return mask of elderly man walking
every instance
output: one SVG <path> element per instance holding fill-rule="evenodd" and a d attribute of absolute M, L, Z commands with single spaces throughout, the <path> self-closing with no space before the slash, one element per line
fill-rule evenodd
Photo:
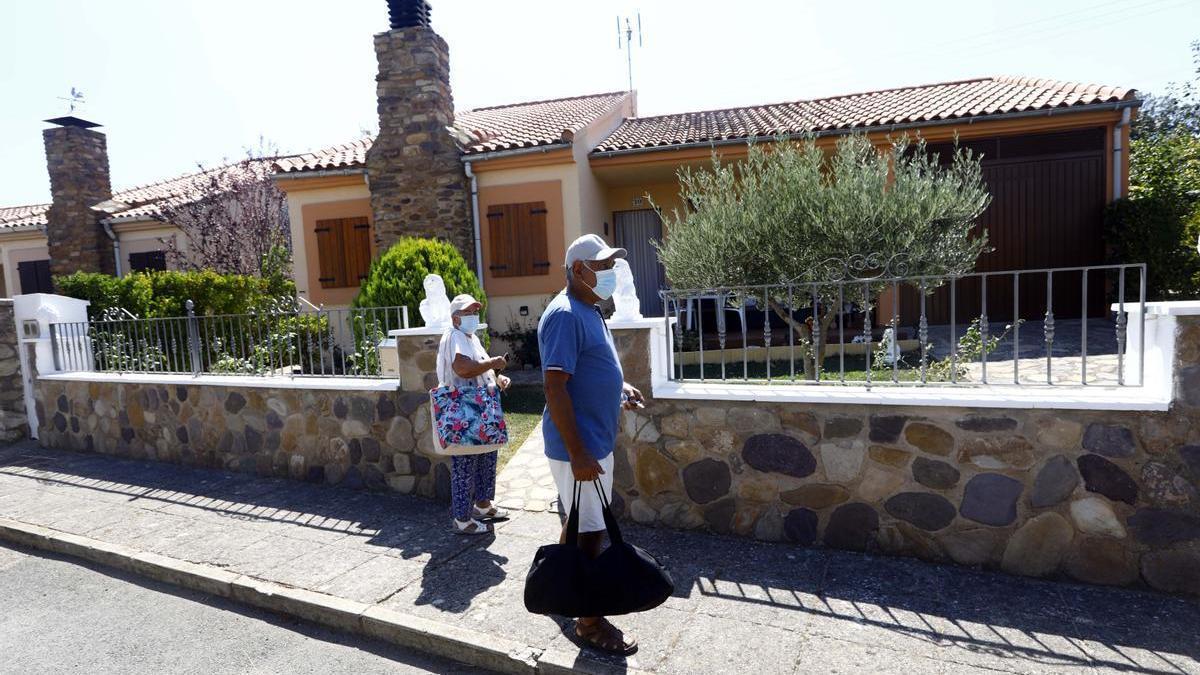
<path fill-rule="evenodd" d="M 625 249 L 611 247 L 597 235 L 584 235 L 570 244 L 565 257 L 567 287 L 551 301 L 539 322 L 538 335 L 547 404 L 542 425 L 546 452 L 564 510 L 572 509 L 575 481 L 598 481 L 607 499 L 611 501 L 614 450 L 622 406 L 631 409 L 641 405 L 642 393 L 625 382 L 613 339 L 596 304 L 610 297 L 616 288 L 615 261 L 626 256 Z M 593 559 L 602 551 L 605 529 L 600 496 L 590 486 L 579 491 L 579 544 Z M 636 652 L 636 642 L 603 617 L 578 617 L 575 634 L 597 649 L 620 654 Z M 560 540 L 565 543 L 565 526 Z"/>

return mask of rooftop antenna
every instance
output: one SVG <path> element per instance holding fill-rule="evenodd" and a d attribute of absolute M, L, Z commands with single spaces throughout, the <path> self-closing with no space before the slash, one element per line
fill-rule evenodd
<path fill-rule="evenodd" d="M 628 84 L 628 91 L 633 92 L 632 62 L 633 34 L 633 26 L 630 17 L 623 17 L 617 16 L 617 25 L 618 49 L 625 49 L 627 54 Z M 642 48 L 642 34 L 640 14 L 640 9 L 636 14 L 637 36 L 637 46 Z M 622 21 L 624 21 L 624 35 L 622 35 Z"/>
<path fill-rule="evenodd" d="M 60 100 L 68 102 L 69 114 L 73 114 L 76 110 L 77 106 L 82 107 L 85 101 L 83 92 L 78 90 L 72 86 L 69 97 L 56 97 Z"/>

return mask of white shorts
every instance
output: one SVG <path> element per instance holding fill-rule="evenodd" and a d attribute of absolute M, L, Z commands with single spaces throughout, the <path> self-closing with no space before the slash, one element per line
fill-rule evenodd
<path fill-rule="evenodd" d="M 580 533 L 605 531 L 601 501 L 594 486 L 589 482 L 580 485 Z M 569 516 L 572 503 L 575 481 L 570 462 L 548 458 L 552 476 L 556 484 L 563 512 Z M 611 454 L 598 462 L 604 472 L 600 477 L 600 483 L 606 499 L 611 503 L 612 494 L 614 457 Z"/>

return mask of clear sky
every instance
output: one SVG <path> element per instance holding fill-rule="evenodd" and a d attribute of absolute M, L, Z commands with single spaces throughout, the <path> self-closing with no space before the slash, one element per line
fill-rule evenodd
<path fill-rule="evenodd" d="M 1189 41 L 1200 39 L 1200 0 L 937 0 L 828 2 L 771 0 L 433 0 L 435 28 L 450 44 L 453 89 L 458 109 L 622 89 L 626 87 L 625 55 L 616 48 L 616 17 L 641 13 L 644 45 L 634 50 L 634 83 L 643 115 L 783 101 L 996 74 L 1013 74 L 1125 86 L 1151 92 L 1192 75 Z M 39 0 L 31 2 L 4 1 L 0 13 L 0 206 L 49 200 L 41 132 L 44 119 L 67 112 L 62 98 L 74 85 L 87 96 L 82 116 L 105 125 L 114 189 L 155 181 L 242 154 L 263 136 L 285 151 L 301 151 L 350 140 L 375 126 L 373 34 L 387 28 L 385 0 Z"/>

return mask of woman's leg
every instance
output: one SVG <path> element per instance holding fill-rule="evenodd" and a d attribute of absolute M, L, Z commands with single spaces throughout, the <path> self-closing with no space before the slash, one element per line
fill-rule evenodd
<path fill-rule="evenodd" d="M 473 456 L 477 458 L 474 475 L 474 499 L 476 504 L 482 508 L 488 508 L 495 494 L 496 472 L 498 457 L 498 451 Z"/>
<path fill-rule="evenodd" d="M 475 468 L 474 456 L 466 456 L 456 455 L 451 458 L 451 472 L 452 514 L 455 519 L 461 521 L 471 520 L 471 509 Z"/>

